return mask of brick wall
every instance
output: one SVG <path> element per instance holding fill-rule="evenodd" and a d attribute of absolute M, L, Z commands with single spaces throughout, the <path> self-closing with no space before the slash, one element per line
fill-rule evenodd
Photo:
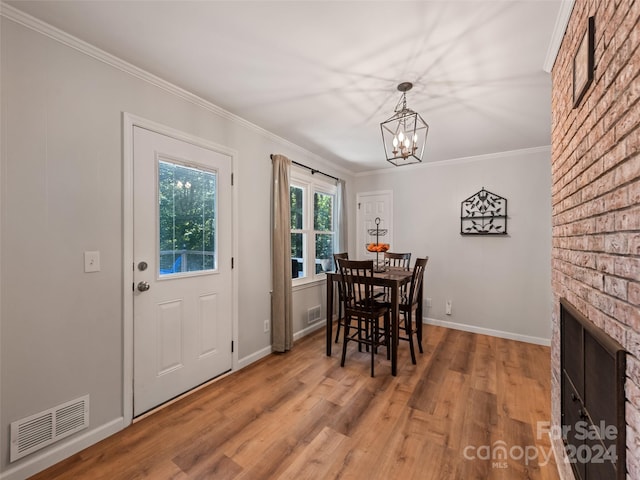
<path fill-rule="evenodd" d="M 640 153 L 640 0 L 576 0 L 564 39 L 552 71 L 552 179 L 553 231 L 552 282 L 554 297 L 552 352 L 552 412 L 554 425 L 560 424 L 559 298 L 564 296 L 595 324 L 628 349 L 626 390 L 627 448 L 627 479 L 640 479 Z M 593 81 L 579 105 L 574 109 L 572 94 L 573 58 L 590 16 L 595 16 L 595 68 Z M 566 466 L 560 468 L 567 478 L 571 478 Z"/>

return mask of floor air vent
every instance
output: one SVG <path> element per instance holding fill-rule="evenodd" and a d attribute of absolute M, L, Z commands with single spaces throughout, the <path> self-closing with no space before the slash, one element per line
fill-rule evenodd
<path fill-rule="evenodd" d="M 31 416 L 11 423 L 11 437 L 10 460 L 12 462 L 85 428 L 89 426 L 89 395 L 85 396 Z"/>

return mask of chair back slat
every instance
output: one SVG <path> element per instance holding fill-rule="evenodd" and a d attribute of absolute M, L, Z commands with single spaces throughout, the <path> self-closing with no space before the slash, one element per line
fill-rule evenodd
<path fill-rule="evenodd" d="M 384 260 L 386 266 L 401 268 L 407 270 L 411 269 L 410 268 L 411 253 L 398 253 L 388 251 L 384 253 Z"/>
<path fill-rule="evenodd" d="M 425 257 L 416 259 L 416 260 L 413 272 L 408 300 L 410 305 L 415 305 L 422 300 L 418 298 L 418 295 L 422 286 L 424 273 L 429 257 Z"/>

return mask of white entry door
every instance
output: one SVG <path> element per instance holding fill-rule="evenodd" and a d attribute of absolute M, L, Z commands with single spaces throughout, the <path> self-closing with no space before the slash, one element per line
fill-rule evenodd
<path fill-rule="evenodd" d="M 367 251 L 366 244 L 376 242 L 376 236 L 374 232 L 376 228 L 376 219 L 379 219 L 378 229 L 380 230 L 381 234 L 377 240 L 381 243 L 389 243 L 393 251 L 393 245 L 392 236 L 393 232 L 392 191 L 383 191 L 379 192 L 374 192 L 358 193 L 356 198 L 357 204 L 357 247 L 356 258 L 363 259 L 375 259 L 377 254 Z"/>
<path fill-rule="evenodd" d="M 134 340 L 134 417 L 231 369 L 232 365 L 232 289 L 231 266 L 232 257 L 231 158 L 227 155 L 135 126 L 133 134 L 134 232 L 134 282 L 133 286 Z"/>

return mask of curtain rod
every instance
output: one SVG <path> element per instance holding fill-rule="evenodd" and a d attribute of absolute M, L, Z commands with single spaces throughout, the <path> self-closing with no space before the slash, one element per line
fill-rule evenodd
<path fill-rule="evenodd" d="M 292 164 L 296 165 L 303 168 L 310 170 L 312 175 L 317 173 L 333 179 L 336 181 L 340 181 L 340 179 L 336 177 L 313 168 L 308 166 L 292 160 Z M 273 159 L 273 154 L 271 154 L 269 158 Z"/>

